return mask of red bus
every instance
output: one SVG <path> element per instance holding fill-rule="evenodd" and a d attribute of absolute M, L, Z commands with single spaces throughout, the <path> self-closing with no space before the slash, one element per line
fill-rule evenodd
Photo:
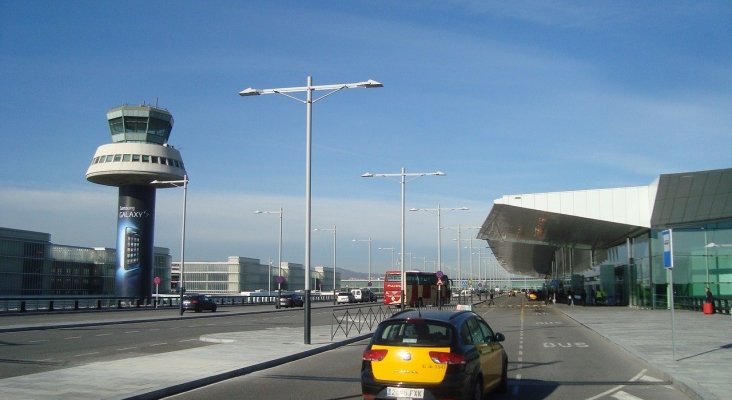
<path fill-rule="evenodd" d="M 451 299 L 450 279 L 444 274 L 441 279 L 441 287 L 438 291 L 438 280 L 436 272 L 405 271 L 406 288 L 405 292 L 405 304 L 413 307 L 430 305 L 434 306 L 448 304 Z M 385 275 L 384 286 L 384 305 L 401 305 L 401 271 L 387 271 Z M 438 295 L 441 299 L 438 303 Z"/>

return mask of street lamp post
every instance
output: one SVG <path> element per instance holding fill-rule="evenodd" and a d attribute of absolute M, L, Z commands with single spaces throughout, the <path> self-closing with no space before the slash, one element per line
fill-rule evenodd
<path fill-rule="evenodd" d="M 177 180 L 163 181 L 155 180 L 149 183 L 156 185 L 168 185 L 174 187 L 183 187 L 183 208 L 181 236 L 180 263 L 180 267 L 179 290 L 180 294 L 179 303 L 179 315 L 182 316 L 184 311 L 183 306 L 183 296 L 185 291 L 184 282 L 184 271 L 185 249 L 186 216 L 187 204 L 187 194 L 188 180 L 187 175 L 184 175 L 184 180 Z"/>
<path fill-rule="evenodd" d="M 365 173 L 361 176 L 365 178 L 378 177 L 385 177 L 389 178 L 394 177 L 400 177 L 401 195 L 401 252 L 402 257 L 401 268 L 401 293 L 400 297 L 401 309 L 404 310 L 404 300 L 406 283 L 403 258 L 405 253 L 405 195 L 406 177 L 413 177 L 413 179 L 424 176 L 445 176 L 446 174 L 440 171 L 425 173 L 406 173 L 403 166 L 400 173 L 383 173 L 381 174 Z"/>
<path fill-rule="evenodd" d="M 315 228 L 314 231 L 318 231 L 333 232 L 333 296 L 333 300 L 334 304 L 337 304 L 336 279 L 336 258 L 337 236 L 337 228 L 334 224 L 334 228 Z"/>
<path fill-rule="evenodd" d="M 394 267 L 394 248 L 392 247 L 387 248 L 383 248 L 379 247 L 378 250 L 391 250 L 391 267 L 392 271 Z"/>
<path fill-rule="evenodd" d="M 278 252 L 278 276 L 282 277 L 282 272 L 281 268 L 282 264 L 282 250 L 283 228 L 283 210 L 281 207 L 278 211 L 254 211 L 255 214 L 279 214 L 279 229 Z M 271 282 L 268 287 L 268 292 L 271 292 Z M 280 284 L 278 284 L 278 292 L 280 289 Z M 270 281 L 271 279 L 271 273 L 270 275 Z"/>
<path fill-rule="evenodd" d="M 310 283 L 311 222 L 311 176 L 312 132 L 312 104 L 341 90 L 355 88 L 373 88 L 384 87 L 380 82 L 370 80 L 354 83 L 323 85 L 313 86 L 312 77 L 308 75 L 306 87 L 293 87 L 266 89 L 255 89 L 250 87 L 238 93 L 242 96 L 250 96 L 266 94 L 279 94 L 305 104 L 306 108 L 306 161 L 305 220 L 305 259 L 304 263 L 305 275 L 304 318 L 304 344 L 311 344 L 311 316 Z M 322 96 L 313 100 L 313 91 L 329 91 Z M 289 93 L 306 92 L 306 100 L 301 99 Z"/>
<path fill-rule="evenodd" d="M 437 261 L 435 269 L 440 271 L 442 267 L 441 246 L 441 210 L 450 211 L 458 211 L 456 210 L 465 211 L 470 209 L 466 207 L 452 208 L 441 208 L 439 202 L 436 208 L 411 208 L 410 211 L 437 211 Z"/>
<path fill-rule="evenodd" d="M 368 242 L 368 281 L 370 287 L 371 281 L 371 250 L 372 240 L 370 236 L 368 239 L 352 239 L 353 242 Z"/>

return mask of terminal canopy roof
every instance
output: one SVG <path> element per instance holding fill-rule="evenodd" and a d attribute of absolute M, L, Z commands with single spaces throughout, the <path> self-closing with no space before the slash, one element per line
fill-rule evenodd
<path fill-rule="evenodd" d="M 486 241 L 503 268 L 510 272 L 523 275 L 544 277 L 549 272 L 557 250 L 563 247 L 588 250 L 608 248 L 623 243 L 629 238 L 648 230 L 699 225 L 714 221 L 732 219 L 732 169 L 661 175 L 655 182 L 647 186 L 516 195 L 508 195 L 496 200 L 477 237 Z M 591 268 L 590 264 L 576 267 Z"/>

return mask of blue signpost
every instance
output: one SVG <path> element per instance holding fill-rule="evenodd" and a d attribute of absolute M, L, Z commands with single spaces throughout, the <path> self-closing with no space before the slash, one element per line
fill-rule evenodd
<path fill-rule="evenodd" d="M 672 229 L 670 229 L 661 231 L 661 235 L 663 242 L 663 263 L 665 270 L 666 268 L 669 284 L 669 290 L 666 292 L 669 299 L 669 305 L 671 312 L 671 323 L 672 327 L 671 331 L 672 337 L 672 344 L 673 360 L 676 361 L 675 342 L 675 330 L 674 307 L 673 269 L 674 264 L 673 249 L 673 240 Z"/>

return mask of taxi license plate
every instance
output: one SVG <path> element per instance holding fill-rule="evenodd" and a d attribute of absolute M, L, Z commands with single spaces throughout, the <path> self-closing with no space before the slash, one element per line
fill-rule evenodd
<path fill-rule="evenodd" d="M 424 399 L 424 389 L 407 388 L 397 387 L 387 387 L 387 397 L 395 397 L 400 400 L 403 399 Z"/>

